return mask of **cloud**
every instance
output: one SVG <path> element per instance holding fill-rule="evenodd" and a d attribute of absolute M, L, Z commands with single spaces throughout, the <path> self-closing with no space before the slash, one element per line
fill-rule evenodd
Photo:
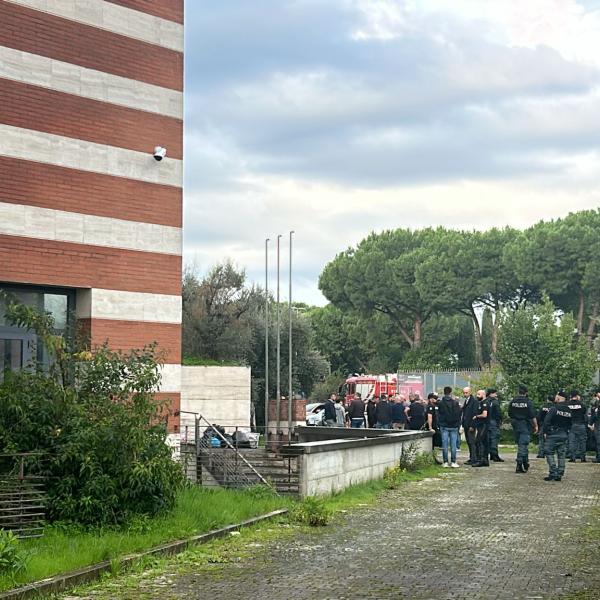
<path fill-rule="evenodd" d="M 322 266 L 341 250 L 356 243 L 370 231 L 388 227 L 437 225 L 480 227 L 507 224 L 525 226 L 535 220 L 598 204 L 598 110 L 600 106 L 600 11 L 573 0 L 502 1 L 458 0 L 443 5 L 433 0 L 305 0 L 285 1 L 204 0 L 186 4 L 186 178 L 185 255 L 205 268 L 225 256 L 233 258 L 260 282 L 265 238 L 297 229 L 298 284 L 306 298 L 320 299 L 315 284 Z"/>

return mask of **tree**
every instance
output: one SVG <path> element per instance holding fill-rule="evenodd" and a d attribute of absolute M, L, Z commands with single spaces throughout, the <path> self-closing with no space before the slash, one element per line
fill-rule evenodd
<path fill-rule="evenodd" d="M 184 359 L 213 360 L 250 366 L 252 375 L 252 396 L 257 422 L 263 422 L 265 385 L 268 386 L 270 398 L 276 397 L 276 328 L 275 321 L 276 303 L 269 297 L 270 324 L 269 333 L 269 381 L 265 383 L 265 292 L 257 286 L 247 286 L 245 273 L 228 262 L 214 266 L 202 279 L 189 270 L 185 273 L 183 283 L 183 345 Z M 309 394 L 314 383 L 322 379 L 329 371 L 329 365 L 317 349 L 308 311 L 306 306 L 295 305 L 292 315 L 293 359 L 293 391 Z M 288 306 L 281 303 L 281 351 L 280 370 L 281 392 L 288 396 L 288 341 L 289 329 Z"/>
<path fill-rule="evenodd" d="M 518 306 L 531 295 L 529 289 L 521 285 L 511 264 L 503 259 L 505 246 L 518 237 L 518 233 L 511 228 L 499 229 L 494 228 L 484 232 L 470 232 L 439 229 L 430 243 L 428 255 L 416 269 L 416 286 L 422 296 L 431 303 L 437 302 L 438 309 L 445 314 L 457 312 L 471 318 L 474 335 L 476 364 L 481 368 L 485 364 L 482 342 L 482 327 L 478 316 L 482 308 L 488 307 L 494 315 L 490 341 L 490 360 L 494 358 L 499 322 L 496 317 L 504 306 Z"/>
<path fill-rule="evenodd" d="M 585 339 L 576 335 L 576 321 L 571 314 L 565 314 L 559 317 L 555 306 L 546 295 L 541 304 L 523 306 L 503 315 L 498 343 L 497 357 L 503 373 L 503 382 L 508 392 L 513 394 L 519 384 L 527 385 L 532 399 L 539 403 L 549 394 L 561 389 L 587 390 L 592 382 L 593 375 L 598 366 L 597 354 L 588 346 Z"/>
<path fill-rule="evenodd" d="M 600 209 L 568 214 L 565 218 L 547 222 L 541 221 L 525 231 L 519 239 L 508 245 L 505 258 L 507 262 L 512 262 L 519 277 L 522 281 L 547 293 L 560 308 L 573 314 L 576 320 L 576 328 L 579 335 L 586 337 L 591 345 L 597 325 L 600 299 Z"/>
<path fill-rule="evenodd" d="M 315 336 L 315 346 L 324 357 L 329 361 L 332 371 L 344 373 L 366 372 L 368 361 L 374 350 L 366 334 L 367 324 L 356 312 L 346 312 L 331 304 L 321 307 L 312 307 L 308 314 Z"/>
<path fill-rule="evenodd" d="M 400 335 L 411 348 L 419 348 L 422 341 L 423 324 L 437 311 L 437 299 L 424 299 L 415 285 L 415 270 L 427 254 L 427 245 L 435 234 L 431 229 L 413 231 L 406 229 L 398 229 L 377 234 L 373 232 L 354 249 L 350 249 L 340 254 L 326 266 L 320 277 L 319 287 L 332 304 L 345 311 L 353 310 L 370 319 L 375 312 L 384 315 L 389 319 L 391 333 Z"/>
<path fill-rule="evenodd" d="M 492 337 L 494 326 L 494 322 L 492 312 L 489 307 L 485 307 L 482 316 L 481 332 L 482 340 L 482 358 L 484 364 L 490 364 L 492 353 Z"/>

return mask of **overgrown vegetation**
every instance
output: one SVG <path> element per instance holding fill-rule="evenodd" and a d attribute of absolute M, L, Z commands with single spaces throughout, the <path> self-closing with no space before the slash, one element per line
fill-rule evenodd
<path fill-rule="evenodd" d="M 160 381 L 159 358 L 153 346 L 123 354 L 103 347 L 88 351 L 82 344 L 54 335 L 52 318 L 8 298 L 6 312 L 8 322 L 34 331 L 49 357 L 49 369 L 38 363 L 18 372 L 7 372 L 0 386 L 0 447 L 4 453 L 36 453 L 27 460 L 27 473 L 44 477 L 48 497 L 47 516 L 50 520 L 96 525 L 112 525 L 125 522 L 136 515 L 155 515 L 171 510 L 184 481 L 181 469 L 171 458 L 171 452 L 165 443 L 164 407 L 155 401 L 154 394 Z M 4 469 L 11 468 L 5 460 Z"/>
<path fill-rule="evenodd" d="M 427 453 L 419 452 L 418 444 L 412 443 L 404 445 L 401 456 L 398 462 L 394 467 L 390 467 L 385 470 L 383 480 L 387 489 L 395 489 L 407 480 L 407 474 L 423 473 L 435 467 L 435 459 L 432 453 Z"/>
<path fill-rule="evenodd" d="M 26 570 L 15 573 L 0 575 L 0 590 L 8 589 L 17 585 L 106 560 L 114 560 L 117 566 L 119 557 L 176 539 L 182 539 L 289 506 L 293 503 L 292 499 L 276 496 L 272 491 L 258 487 L 243 491 L 187 487 L 179 493 L 174 508 L 168 513 L 155 517 L 137 516 L 119 526 L 89 528 L 81 525 L 58 523 L 47 527 L 43 538 L 18 541 L 15 547 L 29 557 Z"/>
<path fill-rule="evenodd" d="M 14 577 L 25 570 L 29 557 L 28 553 L 24 549 L 12 532 L 0 529 L 0 576 L 3 575 L 14 581 Z"/>
<path fill-rule="evenodd" d="M 306 524 L 312 527 L 326 526 L 329 522 L 331 517 L 331 511 L 328 507 L 325 500 L 321 497 L 307 497 L 295 507 L 292 513 L 294 519 L 300 523 Z"/>

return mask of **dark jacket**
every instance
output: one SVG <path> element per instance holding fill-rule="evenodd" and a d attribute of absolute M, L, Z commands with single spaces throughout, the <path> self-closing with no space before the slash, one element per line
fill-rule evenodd
<path fill-rule="evenodd" d="M 540 431 L 542 431 L 546 416 L 554 404 L 553 402 L 548 401 L 538 410 L 537 417 L 538 424 Z"/>
<path fill-rule="evenodd" d="M 353 399 L 348 409 L 348 417 L 351 419 L 363 419 L 365 411 L 365 404 L 362 400 L 358 399 Z"/>
<path fill-rule="evenodd" d="M 580 424 L 585 424 L 587 419 L 587 409 L 585 404 L 580 400 L 575 399 L 571 399 L 567 401 L 568 405 L 572 414 L 572 421 L 573 425 Z"/>
<path fill-rule="evenodd" d="M 390 403 L 386 400 L 381 400 L 376 406 L 376 410 L 375 414 L 377 423 L 388 424 L 392 422 L 392 407 Z"/>
<path fill-rule="evenodd" d="M 376 407 L 375 403 L 371 400 L 369 400 L 366 405 L 367 419 L 367 423 L 369 428 L 375 427 L 376 422 Z"/>
<path fill-rule="evenodd" d="M 412 401 L 408 410 L 409 422 L 409 428 L 412 430 L 420 430 L 425 423 L 425 408 L 421 402 L 417 401 Z"/>
<path fill-rule="evenodd" d="M 496 397 L 490 397 L 490 420 L 496 421 L 498 425 L 502 423 L 502 413 L 499 399 Z"/>
<path fill-rule="evenodd" d="M 560 431 L 567 432 L 571 429 L 572 423 L 572 416 L 570 407 L 567 402 L 561 402 L 556 404 L 549 410 L 544 423 L 544 433 L 548 434 L 552 434 Z"/>
<path fill-rule="evenodd" d="M 462 426 L 466 429 L 472 426 L 472 422 L 473 418 L 477 413 L 478 407 L 478 401 L 475 397 L 471 395 L 465 402 L 462 408 Z"/>
<path fill-rule="evenodd" d="M 398 401 L 392 404 L 392 418 L 393 422 L 400 423 L 405 423 L 406 421 L 405 407 L 403 402 Z"/>
<path fill-rule="evenodd" d="M 509 417 L 513 420 L 520 420 L 529 422 L 535 418 L 535 414 L 532 401 L 527 396 L 518 396 L 510 401 L 508 408 Z"/>
<path fill-rule="evenodd" d="M 455 399 L 449 396 L 443 396 L 441 400 L 437 403 L 438 411 L 438 419 L 439 427 L 452 428 L 456 428 L 460 427 L 461 421 L 461 407 Z"/>
<path fill-rule="evenodd" d="M 331 399 L 327 399 L 325 403 L 324 408 L 324 420 L 331 420 L 336 421 L 336 414 L 335 403 Z"/>

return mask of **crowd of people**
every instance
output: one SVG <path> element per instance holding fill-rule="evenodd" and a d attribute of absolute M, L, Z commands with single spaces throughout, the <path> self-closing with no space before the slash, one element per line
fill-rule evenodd
<path fill-rule="evenodd" d="M 496 388 L 479 389 L 473 397 L 470 387 L 464 387 L 462 401 L 453 395 L 451 387 L 445 387 L 441 398 L 435 393 L 430 393 L 426 401 L 413 392 L 407 399 L 399 394 L 388 398 L 386 393 L 363 401 L 360 393 L 356 393 L 350 403 L 345 405 L 336 394 L 331 394 L 324 406 L 324 425 L 333 427 L 372 428 L 394 430 L 429 430 L 433 432 L 433 444 L 442 450 L 442 463 L 443 467 L 458 468 L 457 455 L 463 433 L 469 452 L 469 458 L 463 464 L 479 467 L 490 467 L 490 462 L 504 462 L 498 451 L 503 412 Z M 546 458 L 549 470 L 546 481 L 561 481 L 565 471 L 566 462 L 587 461 L 586 454 L 588 429 L 594 434 L 596 450 L 595 462 L 600 463 L 600 388 L 595 392 L 590 406 L 583 402 L 579 392 L 574 390 L 569 393 L 561 390 L 547 397 L 546 402 L 536 411 L 525 385 L 518 388 L 518 395 L 508 403 L 507 412 L 517 446 L 516 473 L 527 473 L 530 467 L 529 447 L 533 434 L 538 434 L 538 458 Z"/>

